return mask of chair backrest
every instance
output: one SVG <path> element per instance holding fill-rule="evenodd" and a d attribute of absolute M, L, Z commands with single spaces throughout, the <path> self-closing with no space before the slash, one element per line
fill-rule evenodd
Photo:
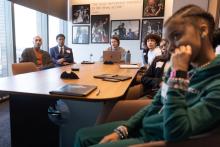
<path fill-rule="evenodd" d="M 21 63 L 16 63 L 12 64 L 12 71 L 13 75 L 15 75 L 25 73 L 38 71 L 37 67 L 36 66 L 33 62 L 23 62 Z"/>

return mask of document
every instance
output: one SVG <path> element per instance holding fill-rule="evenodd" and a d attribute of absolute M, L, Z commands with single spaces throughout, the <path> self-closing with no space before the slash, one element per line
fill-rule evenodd
<path fill-rule="evenodd" d="M 120 68 L 131 69 L 139 69 L 140 67 L 139 66 L 135 64 L 136 65 L 132 64 L 122 64 L 121 63 Z"/>

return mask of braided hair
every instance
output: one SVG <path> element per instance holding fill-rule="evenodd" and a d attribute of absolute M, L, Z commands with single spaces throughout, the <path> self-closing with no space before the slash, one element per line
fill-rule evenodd
<path fill-rule="evenodd" d="M 190 19 L 190 23 L 191 23 L 195 26 L 199 19 L 201 19 L 205 20 L 208 25 L 209 31 L 208 37 L 209 37 L 210 42 L 212 42 L 213 38 L 213 34 L 215 26 L 215 22 L 213 17 L 212 15 L 201 8 L 195 5 L 188 5 L 180 9 L 176 12 L 174 13 L 172 17 L 171 17 L 165 22 L 164 26 L 166 26 L 172 19 L 176 17 L 180 17 L 184 19 L 186 19 L 191 17 L 194 19 Z M 189 22 L 189 20 L 185 20 L 188 22 Z"/>

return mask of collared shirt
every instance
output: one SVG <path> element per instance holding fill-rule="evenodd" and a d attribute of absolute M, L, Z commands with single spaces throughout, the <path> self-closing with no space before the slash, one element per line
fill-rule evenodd
<path fill-rule="evenodd" d="M 60 47 L 61 46 L 58 46 L 59 52 L 60 54 L 64 54 L 64 46 Z"/>

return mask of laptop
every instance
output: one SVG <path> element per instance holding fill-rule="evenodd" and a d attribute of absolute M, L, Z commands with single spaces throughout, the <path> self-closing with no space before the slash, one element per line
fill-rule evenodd
<path fill-rule="evenodd" d="M 108 79 L 112 79 L 120 81 L 123 81 L 131 79 L 133 77 L 129 76 L 120 75 L 112 74 L 100 74 L 102 75 L 97 75 L 93 76 L 94 78 L 105 79 L 105 80 Z"/>
<path fill-rule="evenodd" d="M 119 51 L 103 51 L 103 62 L 109 62 L 110 61 L 114 63 L 120 63 L 121 59 L 121 52 Z"/>
<path fill-rule="evenodd" d="M 64 86 L 52 91 L 50 91 L 50 94 L 64 95 L 73 96 L 85 96 L 87 95 L 97 88 L 97 86 L 93 85 L 89 85 L 73 84 L 66 84 L 68 85 L 64 85 Z"/>

